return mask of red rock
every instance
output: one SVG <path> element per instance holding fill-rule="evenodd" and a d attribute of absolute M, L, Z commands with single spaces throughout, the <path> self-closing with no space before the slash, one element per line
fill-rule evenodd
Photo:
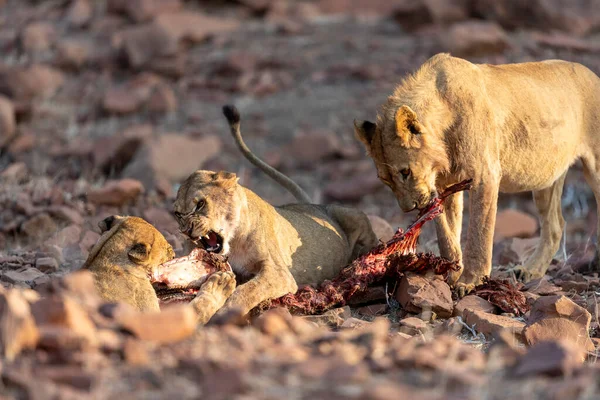
<path fill-rule="evenodd" d="M 152 113 L 169 113 L 175 111 L 177 108 L 177 99 L 173 90 L 169 86 L 165 85 L 158 85 L 154 90 L 151 95 L 147 102 L 146 106 L 148 111 Z"/>
<path fill-rule="evenodd" d="M 238 21 L 210 16 L 202 13 L 190 11 L 185 12 L 165 13 L 158 15 L 155 19 L 155 24 L 163 29 L 175 40 L 185 39 L 194 42 L 200 42 L 208 37 L 227 32 L 237 29 L 239 25 Z"/>
<path fill-rule="evenodd" d="M 192 172 L 202 167 L 205 162 L 218 154 L 221 149 L 221 140 L 216 136 L 208 135 L 198 139 L 193 139 L 179 134 L 171 133 L 162 135 L 151 141 L 147 141 L 137 153 L 133 160 L 123 171 L 122 176 L 140 180 L 148 190 L 155 189 L 158 179 L 165 179 L 171 182 L 179 182 L 187 177 Z"/>
<path fill-rule="evenodd" d="M 525 239 L 519 238 L 512 238 L 511 249 L 518 255 L 518 262 L 524 262 L 535 250 L 539 242 L 540 238 L 536 237 L 530 238 Z"/>
<path fill-rule="evenodd" d="M 330 158 L 335 157 L 341 154 L 341 143 L 339 139 L 333 132 L 325 131 L 316 131 L 301 134 L 295 137 L 290 144 L 286 146 L 284 152 L 289 155 L 282 161 L 289 167 L 295 166 L 308 167 L 314 166 L 318 162 Z"/>
<path fill-rule="evenodd" d="M 65 247 L 79 242 L 82 230 L 80 226 L 73 224 L 62 229 L 45 242 L 46 244 L 59 246 L 60 247 Z"/>
<path fill-rule="evenodd" d="M 535 279 L 525 284 L 524 289 L 529 292 L 535 294 L 544 296 L 555 293 L 562 289 L 548 280 L 550 279 L 547 275 L 539 279 Z"/>
<path fill-rule="evenodd" d="M 57 231 L 57 226 L 53 219 L 46 213 L 39 213 L 26 221 L 21 225 L 20 229 L 22 233 L 31 238 L 40 239 L 46 238 L 53 234 Z"/>
<path fill-rule="evenodd" d="M 80 40 L 63 40 L 57 45 L 58 63 L 61 67 L 68 68 L 79 69 L 86 65 L 91 60 L 92 50 L 89 44 Z"/>
<path fill-rule="evenodd" d="M 102 188 L 89 191 L 87 196 L 88 200 L 93 203 L 114 206 L 120 206 L 137 198 L 144 190 L 144 185 L 138 180 L 128 178 L 115 181 L 108 181 Z"/>
<path fill-rule="evenodd" d="M 558 32 L 547 33 L 535 32 L 532 35 L 537 44 L 541 46 L 560 50 L 565 49 L 573 51 L 594 53 L 600 51 L 600 46 L 595 42 L 579 38 L 575 36 Z"/>
<path fill-rule="evenodd" d="M 415 317 L 408 317 L 400 320 L 400 327 L 401 325 L 400 331 L 409 335 L 416 335 L 425 332 L 428 327 L 427 323 L 419 318 Z"/>
<path fill-rule="evenodd" d="M 4 96 L 0 95 L 0 148 L 5 147 L 14 136 L 16 132 L 16 123 L 15 110 L 13 104 L 9 99 Z"/>
<path fill-rule="evenodd" d="M 373 304 L 371 305 L 363 306 L 356 309 L 357 312 L 362 315 L 368 317 L 373 317 L 383 315 L 387 313 L 387 304 Z"/>
<path fill-rule="evenodd" d="M 61 278 L 61 285 L 68 291 L 69 295 L 73 297 L 79 303 L 90 309 L 97 309 L 100 302 L 100 299 L 96 290 L 93 274 L 88 270 L 83 270 L 81 269 L 68 274 Z"/>
<path fill-rule="evenodd" d="M 125 329 L 131 332 L 139 339 L 159 343 L 173 343 L 185 339 L 193 334 L 197 325 L 196 321 L 197 317 L 195 311 L 188 305 L 178 305 L 167 308 L 161 312 L 145 313 L 132 312 L 122 313 L 116 316 L 118 323 Z"/>
<path fill-rule="evenodd" d="M 392 2 L 385 0 L 321 0 L 319 3 L 319 7 L 322 12 L 328 14 L 349 14 L 362 16 L 366 15 L 382 17 L 383 16 L 389 16 L 398 9 L 398 2 Z"/>
<path fill-rule="evenodd" d="M 522 356 L 515 371 L 515 375 L 521 377 L 542 374 L 554 376 L 571 376 L 572 372 L 582 364 L 585 355 L 580 347 L 566 340 L 558 340 L 554 341 L 542 341 L 534 345 L 526 354 Z"/>
<path fill-rule="evenodd" d="M 130 162 L 138 150 L 145 141 L 152 137 L 153 131 L 153 126 L 146 124 L 134 125 L 115 135 L 102 138 L 96 141 L 93 147 L 93 156 L 95 165 L 102 169 L 106 174 L 119 173 Z"/>
<path fill-rule="evenodd" d="M 445 24 L 464 20 L 468 18 L 471 11 L 470 8 L 470 0 L 425 0 L 424 3 L 431 16 L 432 22 L 440 24 Z"/>
<path fill-rule="evenodd" d="M 343 325 L 344 321 L 351 317 L 351 312 L 350 307 L 346 306 L 330 310 L 320 315 L 312 315 L 300 317 L 307 321 L 313 322 L 320 326 L 325 326 L 340 327 Z"/>
<path fill-rule="evenodd" d="M 34 134 L 30 132 L 22 133 L 12 140 L 8 148 L 9 152 L 14 155 L 22 154 L 31 150 L 35 147 L 36 139 Z M 3 99 L 5 97 L 0 95 L 0 99 Z M 4 129 L 2 132 L 5 133 Z"/>
<path fill-rule="evenodd" d="M 348 304 L 351 306 L 366 304 L 376 302 L 386 302 L 386 294 L 385 287 L 381 286 L 370 286 L 366 291 L 356 294 L 349 299 Z"/>
<path fill-rule="evenodd" d="M 324 195 L 329 199 L 337 201 L 351 202 L 360 200 L 366 195 L 374 193 L 383 188 L 383 184 L 372 171 L 358 174 L 354 176 L 345 178 L 325 184 Z"/>
<path fill-rule="evenodd" d="M 267 335 L 279 335 L 290 332 L 290 325 L 292 317 L 288 310 L 282 307 L 273 309 L 267 311 L 261 315 L 254 321 L 253 325 Z"/>
<path fill-rule="evenodd" d="M 81 27 L 87 25 L 90 21 L 93 15 L 93 8 L 90 0 L 73 0 L 66 13 L 66 18 L 68 22 L 71 26 L 77 27 Z"/>
<path fill-rule="evenodd" d="M 49 214 L 54 218 L 76 225 L 82 225 L 84 222 L 83 216 L 75 209 L 70 207 L 64 206 L 51 206 L 44 209 Z"/>
<path fill-rule="evenodd" d="M 130 0 L 125 2 L 118 8 L 122 8 L 119 11 L 126 13 L 130 18 L 136 22 L 143 22 L 151 19 L 160 14 L 179 11 L 182 7 L 182 3 L 181 0 Z"/>
<path fill-rule="evenodd" d="M 64 75 L 51 67 L 35 64 L 27 68 L 15 67 L 8 67 L 0 68 L 0 92 L 8 97 L 14 102 L 16 111 L 25 111 L 30 106 L 30 102 L 34 99 L 48 97 L 54 94 L 59 87 L 64 83 Z"/>
<path fill-rule="evenodd" d="M 0 178 L 8 182 L 12 182 L 16 183 L 25 181 L 28 176 L 28 170 L 27 165 L 23 162 L 16 162 L 7 166 L 0 174 Z"/>
<path fill-rule="evenodd" d="M 135 366 L 144 366 L 150 364 L 151 359 L 145 343 L 135 339 L 127 338 L 124 343 L 123 350 L 124 358 L 128 365 Z"/>
<path fill-rule="evenodd" d="M 451 53 L 458 56 L 465 57 L 493 53 L 501 53 L 509 47 L 508 37 L 502 28 L 497 24 L 493 22 L 487 22 L 476 20 L 471 20 L 455 24 L 443 35 L 442 40 Z"/>
<path fill-rule="evenodd" d="M 474 11 L 485 19 L 494 20 L 509 29 L 535 28 L 543 30 L 559 30 L 571 32 L 580 35 L 587 33 L 600 25 L 600 18 L 592 10 L 596 10 L 600 5 L 599 0 L 583 1 L 535 0 L 525 2 L 516 0 L 498 2 L 493 0 L 476 0 L 474 4 Z"/>
<path fill-rule="evenodd" d="M 93 247 L 100 237 L 100 235 L 93 231 L 89 230 L 84 233 L 82 238 L 80 242 L 79 241 L 80 248 L 84 251 L 90 251 L 92 247 Z"/>
<path fill-rule="evenodd" d="M 6 290 L 0 287 L 0 351 L 2 356 L 10 362 L 24 349 L 31 349 L 36 346 L 39 336 L 39 332 L 32 317 L 29 304 L 21 291 L 17 290 Z"/>
<path fill-rule="evenodd" d="M 345 320 L 340 327 L 342 328 L 351 329 L 361 329 L 367 327 L 371 322 L 359 319 L 354 317 L 350 317 Z"/>
<path fill-rule="evenodd" d="M 81 338 L 88 344 L 93 346 L 97 344 L 97 339 L 95 335 L 96 328 L 86 312 L 79 304 L 69 297 L 57 295 L 53 295 L 42 299 L 31 305 L 32 313 L 38 326 L 41 327 L 46 326 L 58 328 L 65 328 L 72 331 L 75 335 Z"/>
<path fill-rule="evenodd" d="M 419 275 L 408 273 L 402 278 L 398 289 L 396 293 L 396 298 L 406 311 L 419 314 L 423 311 L 432 311 L 442 318 L 446 318 L 452 316 L 453 306 L 450 287 L 444 281 L 436 277 L 428 278 Z"/>
<path fill-rule="evenodd" d="M 506 209 L 501 211 L 497 215 L 494 236 L 494 242 L 497 242 L 505 238 L 516 237 L 526 238 L 527 237 L 532 237 L 536 232 L 538 227 L 536 219 L 530 215 L 514 209 Z"/>
<path fill-rule="evenodd" d="M 104 110 L 109 113 L 118 114 L 128 114 L 136 112 L 141 108 L 145 101 L 145 99 L 140 96 L 129 88 L 111 88 L 105 93 L 102 105 Z"/>
<path fill-rule="evenodd" d="M 162 57 L 175 55 L 178 49 L 178 38 L 170 34 L 162 27 L 155 24 L 151 23 L 132 27 L 117 33 L 116 43 L 120 43 L 129 63 L 130 66 L 137 69 L 149 65 L 156 59 Z"/>
<path fill-rule="evenodd" d="M 523 328 L 525 327 L 525 323 L 521 321 L 508 317 L 488 313 L 481 311 L 477 311 L 466 309 L 463 314 L 466 323 L 477 331 L 489 337 L 493 336 L 503 330 L 507 330 L 517 337 L 522 337 Z"/>
<path fill-rule="evenodd" d="M 468 309 L 477 311 L 481 311 L 487 313 L 491 313 L 493 314 L 496 308 L 493 304 L 486 300 L 478 296 L 474 295 L 468 295 L 459 300 L 454 309 L 453 316 L 459 316 L 464 317 L 464 311 Z"/>
<path fill-rule="evenodd" d="M 382 242 L 386 242 L 390 240 L 394 235 L 395 231 L 389 223 L 384 219 L 378 216 L 369 214 L 367 216 L 371 224 L 372 228 L 376 235 L 378 239 L 382 241 Z"/>
<path fill-rule="evenodd" d="M 53 25 L 45 22 L 34 22 L 26 26 L 23 31 L 21 37 L 21 45 L 25 51 L 44 51 L 49 49 L 55 41 L 56 33 Z"/>
<path fill-rule="evenodd" d="M 34 373 L 37 378 L 44 380 L 49 380 L 60 385 L 67 385 L 79 390 L 80 391 L 91 392 L 97 380 L 96 374 L 82 370 L 79 366 L 71 365 L 58 365 L 46 366 L 40 365 L 35 368 Z"/>
<path fill-rule="evenodd" d="M 144 211 L 143 215 L 146 220 L 155 227 L 162 232 L 175 233 L 179 232 L 179 227 L 177 223 L 172 214 L 163 208 L 159 207 L 152 207 Z"/>
<path fill-rule="evenodd" d="M 550 341 L 562 339 L 567 340 L 579 346 L 586 351 L 595 352 L 595 347 L 589 336 L 589 332 L 591 320 L 591 314 L 584 308 L 576 304 L 571 300 L 564 296 L 545 296 L 540 298 L 533 304 L 524 333 L 525 339 L 530 346 L 545 341 Z"/>
<path fill-rule="evenodd" d="M 58 271 L 59 266 L 57 260 L 51 257 L 43 257 L 37 259 L 35 264 L 36 268 L 42 272 L 49 273 Z"/>

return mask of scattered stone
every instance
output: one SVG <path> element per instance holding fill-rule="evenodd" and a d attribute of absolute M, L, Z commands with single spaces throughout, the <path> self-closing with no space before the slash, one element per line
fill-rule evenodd
<path fill-rule="evenodd" d="M 0 148 L 6 146 L 11 140 L 14 136 L 16 132 L 16 127 L 15 110 L 13 104 L 7 97 L 0 95 Z"/>
<path fill-rule="evenodd" d="M 369 172 L 365 172 L 328 183 L 324 189 L 324 195 L 329 199 L 337 201 L 352 202 L 358 201 L 367 195 L 378 191 L 384 186 L 374 173 L 370 170 Z"/>
<path fill-rule="evenodd" d="M 112 88 L 107 91 L 104 96 L 102 105 L 104 110 L 109 113 L 122 115 L 134 113 L 141 108 L 145 100 L 137 93 L 130 88 L 124 87 L 126 88 Z"/>
<path fill-rule="evenodd" d="M 55 41 L 56 33 L 53 25 L 45 22 L 35 22 L 26 26 L 22 32 L 21 41 L 21 45 L 25 51 L 31 52 L 44 51 L 49 49 Z"/>
<path fill-rule="evenodd" d="M 31 305 L 32 313 L 38 326 L 42 327 L 47 326 L 57 328 L 65 328 L 71 331 L 78 337 L 84 340 L 88 345 L 93 346 L 97 344 L 97 339 L 95 335 L 96 328 L 85 310 L 74 300 L 64 295 L 54 295 L 43 298 Z"/>
<path fill-rule="evenodd" d="M 593 343 L 590 339 L 589 334 L 591 319 L 591 314 L 584 308 L 578 305 L 568 298 L 564 296 L 545 296 L 540 298 L 533 304 L 524 333 L 525 339 L 530 346 L 545 341 L 550 341 L 562 339 L 567 340 L 574 344 L 578 345 L 586 351 L 593 352 L 595 348 Z"/>
<path fill-rule="evenodd" d="M 77 70 L 85 66 L 91 60 L 91 49 L 89 44 L 79 40 L 63 40 L 57 45 L 58 63 L 61 67 L 70 68 Z"/>
<path fill-rule="evenodd" d="M 34 320 L 31 314 L 29 304 L 21 291 L 15 289 L 7 290 L 0 287 L 0 351 L 2 356 L 10 362 L 23 350 L 27 349 L 31 349 L 35 347 L 39 337 L 39 333 Z"/>
<path fill-rule="evenodd" d="M 26 180 L 28 176 L 28 170 L 27 165 L 23 162 L 16 162 L 11 164 L 3 170 L 0 174 L 0 178 L 5 181 L 10 182 L 17 183 L 22 182 Z"/>
<path fill-rule="evenodd" d="M 131 338 L 127 338 L 124 343 L 123 352 L 125 360 L 129 365 L 134 366 L 144 366 L 150 364 L 151 359 L 146 346 L 144 342 Z"/>
<path fill-rule="evenodd" d="M 346 320 L 351 317 L 351 312 L 350 307 L 347 306 L 343 307 L 330 310 L 320 315 L 312 315 L 300 317 L 308 321 L 313 322 L 320 326 L 341 327 Z"/>
<path fill-rule="evenodd" d="M 178 41 L 184 39 L 193 42 L 200 42 L 208 37 L 232 31 L 238 28 L 239 22 L 229 19 L 225 19 L 206 15 L 202 13 L 190 11 L 184 12 L 164 13 L 155 17 L 155 24 L 159 27 L 165 30 L 172 39 Z"/>
<path fill-rule="evenodd" d="M 492 314 L 496 311 L 496 307 L 488 301 L 478 296 L 474 295 L 468 295 L 459 300 L 454 309 L 453 316 L 459 316 L 464 317 L 465 310 L 469 310 L 480 311 L 487 313 L 492 313 Z"/>
<path fill-rule="evenodd" d="M 182 8 L 182 4 L 181 0 L 132 0 L 124 2 L 122 6 L 118 8 L 120 12 L 126 13 L 130 18 L 136 22 L 144 22 L 150 20 L 158 15 L 165 13 L 176 12 Z"/>
<path fill-rule="evenodd" d="M 177 108 L 177 99 L 173 90 L 169 86 L 165 85 L 158 85 L 154 90 L 147 102 L 146 106 L 148 111 L 152 113 L 156 113 L 160 114 L 174 112 Z"/>
<path fill-rule="evenodd" d="M 84 219 L 82 215 L 75 209 L 70 207 L 64 206 L 51 206 L 46 208 L 45 207 L 45 211 L 50 214 L 53 218 L 67 222 L 74 225 L 83 225 Z"/>
<path fill-rule="evenodd" d="M 340 156 L 342 151 L 341 149 L 342 145 L 338 137 L 333 132 L 325 131 L 316 131 L 314 132 L 306 132 L 296 136 L 289 145 L 284 148 L 284 153 L 290 155 L 283 160 L 283 165 L 289 168 L 296 166 L 308 168 L 312 167 L 317 163 L 330 158 L 334 158 Z"/>
<path fill-rule="evenodd" d="M 384 219 L 378 216 L 374 215 L 367 215 L 371 224 L 372 228 L 376 235 L 379 240 L 385 243 L 390 240 L 393 236 L 395 232 L 391 225 Z"/>
<path fill-rule="evenodd" d="M 18 155 L 27 152 L 31 150 L 35 147 L 36 141 L 35 135 L 32 133 L 27 131 L 23 132 L 12 140 L 9 145 L 8 150 L 12 155 Z M 0 95 L 0 100 L 5 97 Z"/>
<path fill-rule="evenodd" d="M 401 324 L 400 332 L 413 336 L 419 334 L 424 333 L 428 326 L 426 322 L 419 318 L 415 317 L 408 317 L 400 320 L 400 326 Z"/>
<path fill-rule="evenodd" d="M 90 21 L 93 15 L 93 9 L 90 0 L 74 0 L 71 4 L 66 13 L 66 18 L 70 25 L 74 27 L 82 27 L 87 25 Z"/>
<path fill-rule="evenodd" d="M 371 322 L 352 317 L 350 317 L 344 321 L 340 327 L 340 328 L 353 329 L 361 329 L 371 324 Z"/>
<path fill-rule="evenodd" d="M 46 273 L 50 273 L 58 271 L 59 265 L 56 259 L 55 259 L 51 257 L 41 257 L 43 258 L 38 258 L 36 261 L 36 268 L 42 272 Z"/>
<path fill-rule="evenodd" d="M 68 246 L 79 242 L 81 235 L 82 230 L 80 226 L 73 224 L 62 229 L 45 242 L 45 244 L 58 246 L 63 248 Z"/>
<path fill-rule="evenodd" d="M 446 318 L 451 316 L 454 308 L 452 300 L 450 287 L 443 280 L 438 277 L 429 278 L 411 273 L 407 273 L 401 280 L 396 294 L 396 298 L 401 305 L 406 311 L 414 313 L 421 313 L 423 310 L 435 312 L 440 318 Z"/>
<path fill-rule="evenodd" d="M 93 153 L 94 163 L 107 174 L 111 174 L 120 173 L 131 160 L 144 142 L 152 137 L 153 131 L 153 127 L 147 123 L 140 125 L 134 125 L 115 135 L 102 138 L 96 141 L 93 147 Z"/>
<path fill-rule="evenodd" d="M 79 243 L 79 245 L 82 251 L 84 251 L 89 252 L 91 249 L 96 243 L 100 237 L 100 235 L 96 232 L 89 230 L 83 234 L 82 238 Z"/>
<path fill-rule="evenodd" d="M 143 147 L 137 152 L 133 160 L 125 169 L 122 174 L 124 177 L 137 179 L 143 183 L 144 187 L 150 190 L 154 189 L 158 180 L 162 178 L 174 183 L 182 181 L 192 172 L 202 167 L 204 163 L 219 153 L 221 149 L 221 141 L 217 136 L 207 135 L 199 139 L 194 139 L 178 134 L 171 133 L 165 134 L 145 143 Z"/>
<path fill-rule="evenodd" d="M 376 302 L 383 302 L 387 300 L 386 294 L 385 287 L 381 286 L 372 286 L 367 288 L 367 290 L 363 292 L 355 294 L 354 296 L 349 299 L 348 303 L 350 306 L 354 306 L 368 304 Z"/>
<path fill-rule="evenodd" d="M 290 324 L 292 317 L 289 311 L 285 308 L 278 307 L 267 311 L 258 317 L 254 322 L 254 326 L 261 330 L 264 333 L 268 335 L 280 335 L 290 331 Z"/>
<path fill-rule="evenodd" d="M 493 22 L 474 20 L 453 24 L 448 31 L 443 35 L 442 40 L 451 53 L 460 57 L 465 57 L 482 55 L 486 54 L 501 53 L 509 47 L 508 37 L 500 25 Z"/>
<path fill-rule="evenodd" d="M 534 345 L 526 354 L 522 356 L 518 365 L 515 371 L 515 375 L 521 377 L 543 374 L 553 376 L 570 376 L 574 370 L 582 364 L 585 355 L 582 351 L 581 347 L 574 344 L 568 340 L 556 340 L 554 341 L 542 341 Z"/>
<path fill-rule="evenodd" d="M 65 365 L 61 366 L 37 366 L 34 373 L 36 377 L 43 380 L 49 380 L 60 385 L 67 385 L 79 391 L 90 392 L 93 388 L 96 381 L 96 374 L 82 370 L 79 366 L 71 365 Z"/>
<path fill-rule="evenodd" d="M 481 311 L 466 309 L 463 313 L 465 322 L 472 327 L 478 332 L 482 333 L 488 337 L 492 337 L 493 335 L 497 334 L 502 330 L 507 330 L 514 334 L 516 337 L 521 338 L 525 323 L 521 321 L 509 317 L 491 314 Z"/>
<path fill-rule="evenodd" d="M 49 237 L 57 231 L 57 225 L 48 213 L 39 213 L 26 221 L 22 224 L 20 228 L 22 233 L 26 235 L 27 237 L 35 239 L 43 239 Z"/>
<path fill-rule="evenodd" d="M 134 312 L 122 313 L 116 316 L 118 323 L 125 329 L 131 332 L 139 339 L 159 343 L 171 343 L 179 341 L 188 337 L 194 333 L 196 326 L 196 314 L 192 307 L 186 305 L 167 307 L 161 312 L 144 313 Z"/>
<path fill-rule="evenodd" d="M 525 284 L 524 289 L 529 292 L 535 294 L 543 296 L 552 294 L 560 291 L 561 289 L 560 287 L 550 282 L 550 279 L 547 275 L 539 279 L 535 279 Z"/>
<path fill-rule="evenodd" d="M 140 25 L 129 28 L 116 34 L 115 42 L 120 44 L 127 58 L 129 65 L 135 69 L 139 69 L 150 64 L 154 60 L 163 57 L 175 55 L 178 49 L 178 38 L 170 34 L 163 28 L 157 24 L 147 23 L 149 24 Z"/>
<path fill-rule="evenodd" d="M 125 178 L 117 181 L 109 181 L 101 188 L 89 191 L 87 195 L 88 200 L 93 203 L 98 204 L 114 206 L 121 206 L 128 202 L 136 199 L 140 194 L 144 192 L 144 186 L 139 180 Z"/>
<path fill-rule="evenodd" d="M 164 208 L 156 207 L 151 207 L 144 211 L 143 215 L 146 220 L 151 224 L 155 226 L 158 230 L 162 232 L 175 233 L 179 232 L 179 226 L 173 215 Z"/>
<path fill-rule="evenodd" d="M 368 317 L 372 317 L 384 315 L 387 313 L 387 308 L 388 310 L 387 304 L 370 304 L 372 305 L 363 306 L 356 309 L 357 312 L 362 315 Z"/>
<path fill-rule="evenodd" d="M 497 215 L 494 236 L 494 242 L 498 242 L 505 238 L 518 237 L 525 238 L 532 237 L 536 232 L 538 227 L 536 219 L 530 215 L 514 209 L 507 209 L 499 212 Z"/>

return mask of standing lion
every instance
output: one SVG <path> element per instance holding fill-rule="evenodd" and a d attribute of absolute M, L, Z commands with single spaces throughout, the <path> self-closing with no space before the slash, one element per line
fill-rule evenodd
<path fill-rule="evenodd" d="M 446 54 L 438 54 L 427 61 L 413 74 L 403 81 L 380 109 L 376 123 L 355 121 L 356 133 L 373 159 L 380 179 L 392 189 L 402 210 L 406 212 L 424 207 L 435 194 L 450 184 L 471 177 L 475 182 L 469 196 L 470 218 L 464 255 L 460 246 L 463 205 L 463 193 L 454 194 L 446 203 L 446 212 L 437 219 L 436 226 L 441 256 L 460 261 L 464 268 L 452 279 L 461 297 L 491 273 L 493 237 L 499 192 L 512 193 L 532 190 L 541 221 L 541 239 L 536 250 L 515 273 L 525 281 L 543 276 L 559 247 L 564 224 L 561 208 L 561 196 L 567 170 L 577 159 L 583 162 L 585 178 L 600 202 L 600 78 L 580 64 L 556 60 L 506 65 L 475 64 Z"/>

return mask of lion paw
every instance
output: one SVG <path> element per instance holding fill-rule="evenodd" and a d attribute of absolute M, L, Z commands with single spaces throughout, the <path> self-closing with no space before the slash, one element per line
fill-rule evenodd
<path fill-rule="evenodd" d="M 231 296 L 231 295 L 235 289 L 236 285 L 235 275 L 231 272 L 227 271 L 218 271 L 211 275 L 207 280 L 201 287 L 200 292 L 203 293 L 209 293 L 215 296 L 218 296 L 226 299 Z"/>
<path fill-rule="evenodd" d="M 458 297 L 458 298 L 462 298 L 474 290 L 476 285 L 472 283 L 467 283 L 459 282 L 455 285 L 454 290 L 455 292 Z"/>
<path fill-rule="evenodd" d="M 540 278 L 544 276 L 544 272 L 543 271 L 524 266 L 517 266 L 510 270 L 514 275 L 517 280 L 521 282 L 526 283 L 532 280 Z"/>

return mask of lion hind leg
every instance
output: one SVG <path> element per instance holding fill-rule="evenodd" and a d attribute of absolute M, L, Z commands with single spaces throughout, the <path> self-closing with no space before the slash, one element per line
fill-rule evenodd
<path fill-rule="evenodd" d="M 540 278 L 544 276 L 553 258 L 559 249 L 565 223 L 562 213 L 561 200 L 564 183 L 567 171 L 548 188 L 533 192 L 533 198 L 539 214 L 541 227 L 540 240 L 536 249 L 530 257 L 525 261 L 523 266 L 514 269 L 515 274 L 518 279 L 526 282 L 530 280 Z"/>
<path fill-rule="evenodd" d="M 594 194 L 596 200 L 598 213 L 598 222 L 596 234 L 597 238 L 596 250 L 594 259 L 590 265 L 590 272 L 600 272 L 600 166 L 596 160 L 592 160 L 584 159 L 583 162 L 585 179 L 590 186 Z"/>

